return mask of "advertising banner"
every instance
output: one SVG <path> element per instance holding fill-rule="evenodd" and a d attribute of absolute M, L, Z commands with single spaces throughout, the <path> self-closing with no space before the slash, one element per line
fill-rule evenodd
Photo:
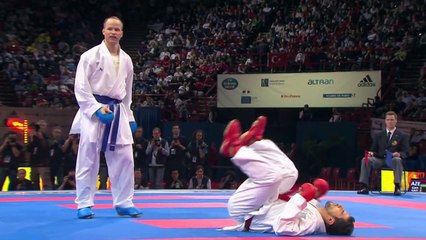
<path fill-rule="evenodd" d="M 218 75 L 218 96 L 217 107 L 222 108 L 299 108 L 307 104 L 311 107 L 361 107 L 363 103 L 367 102 L 367 99 L 375 97 L 381 85 L 381 75 L 380 71 L 360 71 L 358 72 L 335 72 L 276 74 L 222 74 Z"/>

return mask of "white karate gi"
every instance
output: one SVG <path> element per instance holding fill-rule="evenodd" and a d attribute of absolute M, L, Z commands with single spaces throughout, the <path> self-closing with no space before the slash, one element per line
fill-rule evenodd
<path fill-rule="evenodd" d="M 274 233 L 278 235 L 297 236 L 326 232 L 324 222 L 313 201 L 309 203 L 299 194 L 295 194 L 288 202 L 278 199 L 278 195 L 287 192 L 292 188 L 296 181 L 298 176 L 298 172 L 292 161 L 270 140 L 262 140 L 254 143 L 249 146 L 243 146 L 231 160 L 249 177 L 236 191 L 230 198 L 228 204 L 228 211 L 231 217 L 237 221 L 239 225 L 231 227 L 225 227 L 224 230 L 244 231 L 244 221 L 253 217 L 250 227 L 250 231 L 257 232 L 267 232 Z"/>
<path fill-rule="evenodd" d="M 98 176 L 100 152 L 105 126 L 95 114 L 98 109 L 108 105 L 99 103 L 95 98 L 94 94 L 108 97 L 122 101 L 120 105 L 120 119 L 115 151 L 110 151 L 108 144 L 105 154 L 111 186 L 114 206 L 125 207 L 133 207 L 134 183 L 134 164 L 132 152 L 133 139 L 129 123 L 135 119 L 130 108 L 132 99 L 133 65 L 130 56 L 120 49 L 119 56 L 119 69 L 116 73 L 111 55 L 104 42 L 90 49 L 82 54 L 77 68 L 75 82 L 75 95 L 80 108 L 76 115 L 69 133 L 80 133 L 80 140 L 76 168 L 76 182 L 77 196 L 75 201 L 79 208 L 94 206 L 94 197 Z M 117 119 L 116 111 L 118 104 L 116 104 L 114 110 Z"/>

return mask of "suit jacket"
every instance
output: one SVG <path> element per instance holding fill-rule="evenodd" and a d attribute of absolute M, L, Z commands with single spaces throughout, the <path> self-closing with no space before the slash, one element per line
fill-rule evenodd
<path fill-rule="evenodd" d="M 407 135 L 400 130 L 396 129 L 392 136 L 390 141 L 388 141 L 387 130 L 381 131 L 374 136 L 372 145 L 371 150 L 374 154 L 375 157 L 384 159 L 386 156 L 386 150 L 387 150 L 393 153 L 398 151 L 400 154 L 402 159 L 408 158 L 409 146 L 409 140 Z"/>

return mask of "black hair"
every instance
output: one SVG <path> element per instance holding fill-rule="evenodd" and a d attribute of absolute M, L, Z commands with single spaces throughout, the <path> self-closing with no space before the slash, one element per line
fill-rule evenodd
<path fill-rule="evenodd" d="M 330 235 L 345 235 L 350 236 L 352 233 L 354 229 L 354 224 L 355 220 L 354 217 L 351 216 L 347 219 L 339 218 L 335 218 L 335 219 L 334 223 L 330 225 L 326 224 L 326 233 Z"/>

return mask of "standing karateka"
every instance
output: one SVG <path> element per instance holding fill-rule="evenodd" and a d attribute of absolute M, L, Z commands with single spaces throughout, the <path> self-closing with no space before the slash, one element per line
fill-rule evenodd
<path fill-rule="evenodd" d="M 98 176 L 100 156 L 102 150 L 105 154 L 111 185 L 114 206 L 118 214 L 136 217 L 141 215 L 140 210 L 134 207 L 132 200 L 134 193 L 134 163 L 132 151 L 133 138 L 132 134 L 137 128 L 130 106 L 132 100 L 133 66 L 131 58 L 120 47 L 119 42 L 123 35 L 123 22 L 118 18 L 114 16 L 105 19 L 102 31 L 104 38 L 103 42 L 82 54 L 77 68 L 75 82 L 75 95 L 80 108 L 77 113 L 71 128 L 71 133 L 80 133 L 80 139 L 76 168 L 76 203 L 78 207 L 77 217 L 82 219 L 93 218 L 94 214 L 91 208 L 94 206 L 94 198 Z"/>
<path fill-rule="evenodd" d="M 319 198 L 328 191 L 328 184 L 325 180 L 319 179 L 315 180 L 313 184 L 307 183 L 301 185 L 299 192 L 290 197 L 285 194 L 291 190 L 297 180 L 298 172 L 292 161 L 270 140 L 263 139 L 263 132 L 266 125 L 266 118 L 262 116 L 252 124 L 250 130 L 241 135 L 239 120 L 234 120 L 229 123 L 224 133 L 224 140 L 220 150 L 222 154 L 232 159 L 233 163 L 239 167 L 249 178 L 242 184 L 230 198 L 228 204 L 228 214 L 240 224 L 236 226 L 223 228 L 227 230 L 261 232 L 267 232 L 287 236 L 299 236 L 326 233 L 332 235 L 351 235 L 354 228 L 354 220 L 341 205 L 331 202 L 327 202 L 324 208 L 318 207 L 314 198 Z"/>

